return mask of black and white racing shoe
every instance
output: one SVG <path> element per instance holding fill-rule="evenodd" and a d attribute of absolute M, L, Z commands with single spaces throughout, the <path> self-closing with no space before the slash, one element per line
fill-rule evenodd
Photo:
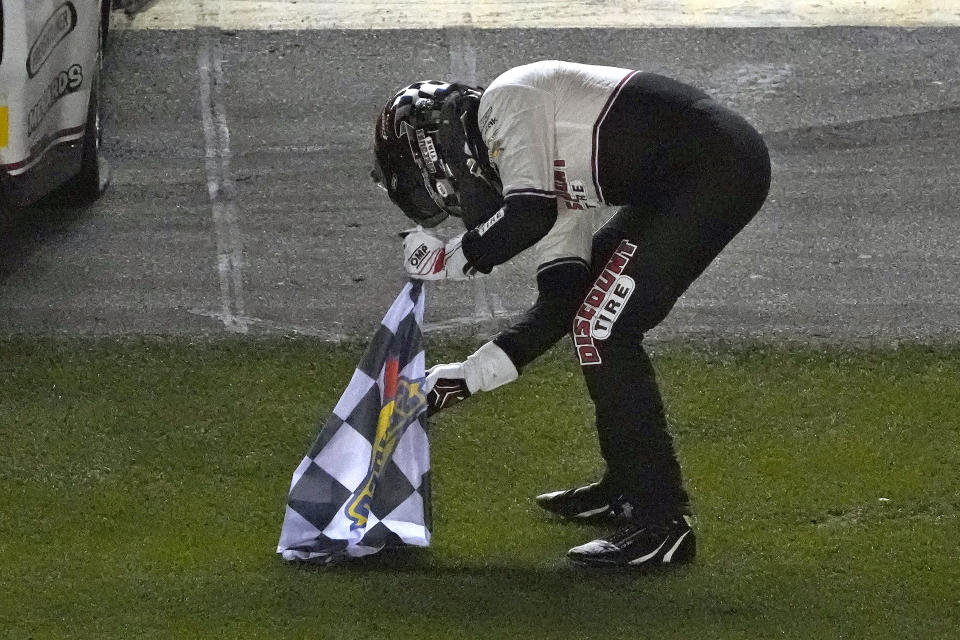
<path fill-rule="evenodd" d="M 616 519 L 621 512 L 615 506 L 616 500 L 601 483 L 593 483 L 585 486 L 567 490 L 546 493 L 536 496 L 535 501 L 542 508 L 563 518 L 595 521 Z"/>
<path fill-rule="evenodd" d="M 605 567 L 627 567 L 648 568 L 663 567 L 691 562 L 696 555 L 696 541 L 687 516 L 678 516 L 674 518 L 658 521 L 632 523 L 621 528 L 606 538 L 597 539 L 569 550 L 568 557 L 575 562 L 587 565 Z"/>

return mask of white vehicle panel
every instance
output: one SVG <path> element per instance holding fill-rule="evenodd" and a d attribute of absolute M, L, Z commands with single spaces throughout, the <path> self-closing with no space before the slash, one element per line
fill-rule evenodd
<path fill-rule="evenodd" d="M 15 176 L 25 172 L 42 159 L 45 152 L 53 145 L 82 138 L 97 57 L 100 4 L 98 0 L 2 0 L 4 33 L 2 58 L 0 62 L 0 166 L 8 175 Z"/>

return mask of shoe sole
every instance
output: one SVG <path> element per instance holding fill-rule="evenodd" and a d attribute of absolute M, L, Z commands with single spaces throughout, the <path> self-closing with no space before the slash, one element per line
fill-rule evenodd
<path fill-rule="evenodd" d="M 626 564 L 615 562 L 592 560 L 586 560 L 568 556 L 568 559 L 573 566 L 590 570 L 605 571 L 620 571 L 626 573 L 644 573 L 648 574 L 659 573 L 664 573 L 674 570 L 678 570 L 691 564 L 693 559 L 678 561 L 667 563 L 658 562 L 654 563 L 649 562 L 637 565 Z"/>
<path fill-rule="evenodd" d="M 622 562 L 569 555 L 567 557 L 570 562 L 578 566 L 601 569 L 619 569 L 635 571 L 648 571 L 667 570 L 687 565 L 692 563 L 695 555 L 686 555 L 674 558 L 671 562 L 664 562 L 661 560 L 649 561 L 633 564 L 629 562 Z"/>
<path fill-rule="evenodd" d="M 645 556 L 641 556 L 628 561 L 608 560 L 598 557 L 568 553 L 568 557 L 571 561 L 585 566 L 598 567 L 619 567 L 627 569 L 667 568 L 692 562 L 696 554 L 696 538 L 691 536 L 686 545 L 682 544 L 692 532 L 689 528 L 678 538 L 671 545 L 664 553 L 660 553 L 668 540 L 663 541 L 659 547 Z"/>

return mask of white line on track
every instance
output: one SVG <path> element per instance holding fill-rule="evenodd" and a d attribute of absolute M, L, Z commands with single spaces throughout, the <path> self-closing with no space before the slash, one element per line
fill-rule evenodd
<path fill-rule="evenodd" d="M 465 12 L 463 17 L 465 25 L 459 26 L 450 26 L 445 29 L 445 34 L 448 44 L 450 78 L 472 86 L 477 85 L 476 62 L 477 58 L 473 30 L 469 12 Z M 476 319 L 492 318 L 494 313 L 492 292 L 488 292 L 485 278 L 478 278 L 473 280 L 474 304 L 474 315 Z"/>
<path fill-rule="evenodd" d="M 477 56 L 472 17 L 469 11 L 469 2 L 461 0 L 462 9 L 460 13 L 462 24 L 445 28 L 445 34 L 448 44 L 450 67 L 450 78 L 471 85 L 477 85 Z M 504 306 L 499 291 L 503 287 L 501 275 L 495 272 L 489 278 L 478 278 L 473 280 L 474 296 L 474 315 L 477 320 L 488 319 L 505 315 L 507 311 Z M 487 286 L 488 280 L 492 286 Z"/>
<path fill-rule="evenodd" d="M 203 38 L 198 54 L 201 113 L 206 149 L 205 156 L 208 192 L 211 202 L 217 249 L 217 265 L 220 283 L 221 311 L 218 316 L 227 331 L 246 334 L 248 330 L 243 297 L 243 252 L 238 223 L 238 214 L 235 199 L 236 188 L 230 174 L 230 161 L 231 157 L 229 131 L 222 99 L 223 77 L 222 60 L 218 44 L 211 38 Z"/>
<path fill-rule="evenodd" d="M 217 27 L 230 30 L 402 29 L 442 28 L 467 24 L 475 28 L 612 28 L 665 27 L 788 27 L 842 25 L 884 26 L 960 26 L 960 3 L 956 0 L 572 0 L 435 0 L 420 2 L 404 0 L 160 0 L 129 19 L 121 12 L 114 12 L 112 24 L 117 28 L 148 29 L 189 29 L 197 27 Z"/>

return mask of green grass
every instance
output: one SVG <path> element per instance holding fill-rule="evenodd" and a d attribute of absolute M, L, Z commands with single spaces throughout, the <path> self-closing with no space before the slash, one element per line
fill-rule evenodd
<path fill-rule="evenodd" d="M 305 340 L 256 342 L 109 341 L 2 337 L 0 348 L 0 638 L 678 638 L 956 638 L 960 624 L 960 348 L 866 350 L 660 347 L 654 354 L 696 514 L 700 553 L 694 566 L 655 576 L 584 570 L 566 564 L 564 551 L 602 530 L 548 520 L 532 504 L 531 495 L 595 478 L 601 469 L 591 422 L 592 410 L 576 366 L 564 352 L 552 352 L 511 386 L 468 402 L 436 419 L 433 431 L 435 539 L 430 549 L 331 570 L 289 565 L 274 554 L 291 474 L 352 373 L 360 348 L 331 347 Z M 467 352 L 434 345 L 430 360 L 462 357 Z"/>

